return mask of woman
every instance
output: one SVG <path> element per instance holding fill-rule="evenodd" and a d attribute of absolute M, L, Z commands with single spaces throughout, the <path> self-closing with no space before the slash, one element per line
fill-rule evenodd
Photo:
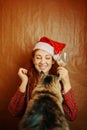
<path fill-rule="evenodd" d="M 67 69 L 66 70 L 63 66 L 59 66 L 58 63 L 59 63 L 58 60 L 60 56 L 61 51 L 62 51 L 65 46 L 65 44 L 64 43 L 60 43 L 52 40 L 46 37 L 42 37 L 37 43 L 34 48 L 32 52 L 32 58 L 30 63 L 29 68 L 28 70 L 24 68 L 20 68 L 18 72 L 18 74 L 21 80 L 21 84 L 20 84 L 18 89 L 12 98 L 9 104 L 8 109 L 9 111 L 13 116 L 20 117 L 24 114 L 26 108 L 27 102 L 31 97 L 31 95 L 32 91 L 37 84 L 39 79 L 39 75 L 42 70 L 45 74 L 59 74 L 61 77 L 61 84 L 62 90 L 61 92 L 63 96 L 64 100 L 63 105 L 62 103 L 66 118 L 71 121 L 75 120 L 76 116 L 77 116 L 78 110 L 74 97 L 70 82 L 70 81 Z"/>

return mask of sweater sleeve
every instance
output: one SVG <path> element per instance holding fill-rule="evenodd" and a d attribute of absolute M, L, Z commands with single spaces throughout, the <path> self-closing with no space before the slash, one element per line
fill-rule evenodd
<path fill-rule="evenodd" d="M 76 120 L 75 119 L 77 116 L 78 110 L 76 102 L 74 98 L 74 95 L 72 89 L 71 89 L 65 94 L 63 94 L 64 102 L 63 103 L 63 107 L 66 118 L 70 121 Z"/>
<path fill-rule="evenodd" d="M 11 99 L 8 106 L 8 110 L 12 116 L 18 117 L 22 116 L 25 110 L 26 105 L 25 102 L 26 102 L 25 99 L 25 93 L 23 93 L 18 90 L 17 90 L 13 97 Z"/>

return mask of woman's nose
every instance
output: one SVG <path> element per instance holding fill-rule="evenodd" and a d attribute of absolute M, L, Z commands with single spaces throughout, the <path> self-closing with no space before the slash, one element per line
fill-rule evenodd
<path fill-rule="evenodd" d="M 43 57 L 41 60 L 42 65 L 44 62 L 45 64 L 45 59 Z"/>

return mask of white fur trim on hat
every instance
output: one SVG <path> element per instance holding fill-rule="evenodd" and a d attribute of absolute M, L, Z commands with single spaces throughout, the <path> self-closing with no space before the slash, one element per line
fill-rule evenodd
<path fill-rule="evenodd" d="M 51 54 L 53 57 L 54 55 L 54 48 L 50 45 L 44 42 L 38 42 L 33 49 L 34 50 L 39 49 L 44 50 Z"/>

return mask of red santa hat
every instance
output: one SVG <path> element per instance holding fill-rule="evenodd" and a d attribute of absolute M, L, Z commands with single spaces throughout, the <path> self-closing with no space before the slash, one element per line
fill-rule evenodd
<path fill-rule="evenodd" d="M 38 41 L 33 49 L 34 50 L 39 49 L 44 50 L 51 54 L 55 60 L 59 58 L 58 57 L 63 49 L 65 48 L 66 44 L 64 43 L 62 43 L 52 40 L 51 39 L 44 36 L 45 37 L 40 38 L 40 40 Z"/>

